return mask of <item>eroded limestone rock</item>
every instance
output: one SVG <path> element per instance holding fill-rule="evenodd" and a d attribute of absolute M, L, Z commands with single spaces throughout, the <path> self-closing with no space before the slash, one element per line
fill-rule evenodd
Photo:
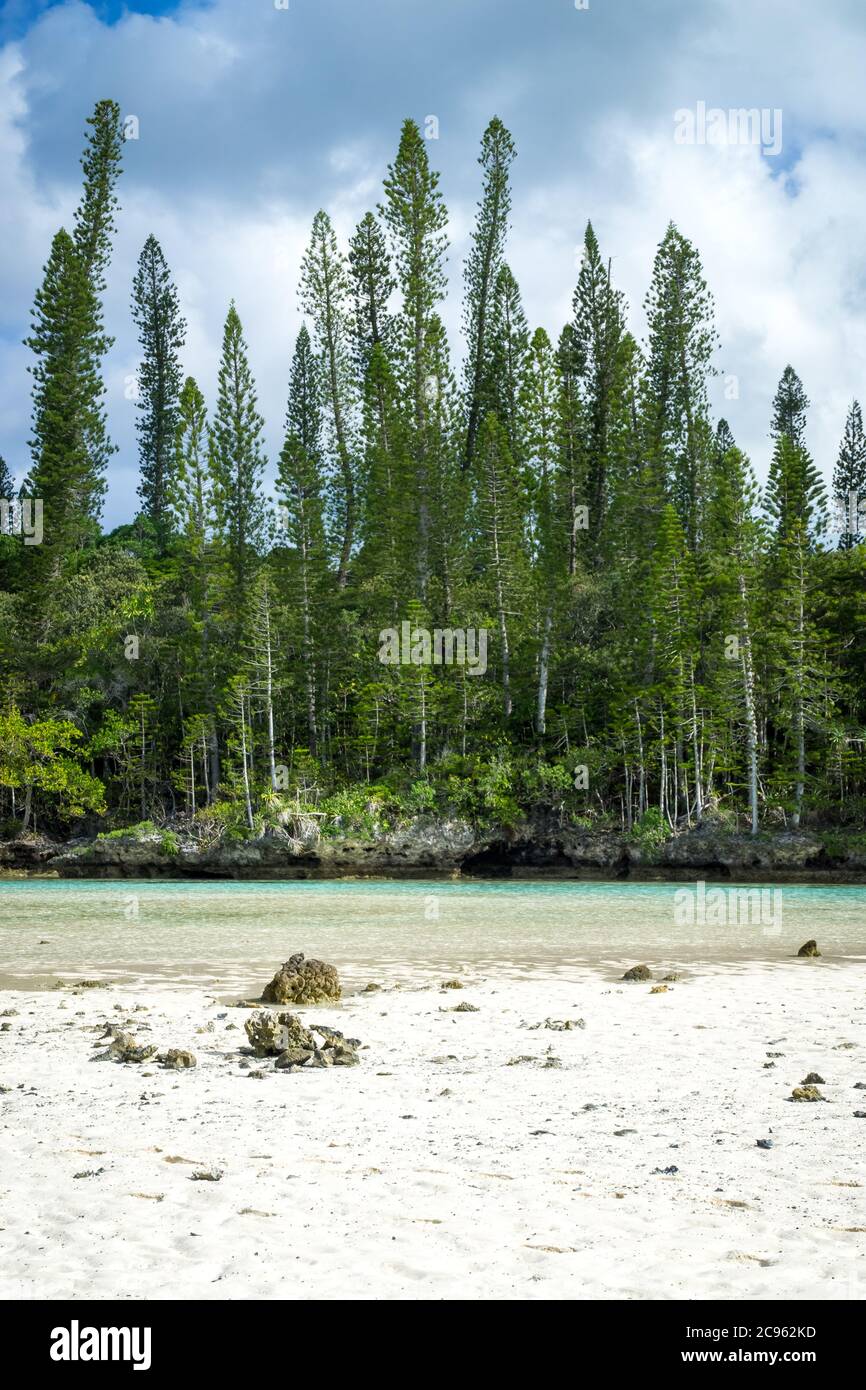
<path fill-rule="evenodd" d="M 272 1013 L 266 1010 L 259 1010 L 245 1020 L 244 1027 L 255 1055 L 259 1057 L 278 1055 L 293 1047 L 309 1051 L 314 1049 L 315 1041 L 312 1035 L 304 1026 L 299 1018 L 289 1012 Z"/>
<path fill-rule="evenodd" d="M 820 957 L 821 954 L 818 948 L 817 943 L 814 939 L 810 939 L 801 946 L 798 951 L 798 957 Z"/>
<path fill-rule="evenodd" d="M 651 970 L 646 964 L 639 964 L 626 971 L 622 977 L 623 981 L 647 981 L 653 978 Z"/>
<path fill-rule="evenodd" d="M 169 1049 L 165 1054 L 161 1054 L 158 1059 L 166 1069 L 182 1070 L 196 1068 L 197 1060 L 194 1054 L 188 1050 L 176 1049 Z"/>
<path fill-rule="evenodd" d="M 342 991 L 336 969 L 333 965 L 314 959 L 307 960 L 302 953 L 296 953 L 284 963 L 262 993 L 262 1002 L 276 1004 L 317 1004 L 339 999 Z"/>

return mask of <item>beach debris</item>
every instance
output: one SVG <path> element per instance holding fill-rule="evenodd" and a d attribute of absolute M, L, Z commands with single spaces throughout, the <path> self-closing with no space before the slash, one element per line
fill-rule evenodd
<path fill-rule="evenodd" d="M 675 1175 L 680 1171 L 676 1165 L 671 1165 L 664 1168 L 657 1167 L 651 1170 L 652 1175 Z"/>
<path fill-rule="evenodd" d="M 190 1175 L 190 1180 L 195 1181 L 199 1181 L 216 1182 L 221 1180 L 224 1174 L 222 1169 L 214 1166 L 197 1169 Z"/>
<path fill-rule="evenodd" d="M 532 1064 L 541 1059 L 528 1055 L 519 1055 L 510 1059 L 506 1064 L 508 1067 L 526 1064 Z"/>
<path fill-rule="evenodd" d="M 826 1099 L 814 1085 L 805 1085 L 793 1089 L 790 1099 L 796 1102 L 810 1102 L 825 1101 Z"/>
<path fill-rule="evenodd" d="M 173 1048 L 163 1054 L 159 1054 L 157 1059 L 165 1069 L 181 1070 L 195 1068 L 197 1064 L 197 1059 L 191 1051 Z"/>
<path fill-rule="evenodd" d="M 621 978 L 625 981 L 647 981 L 653 978 L 651 970 L 646 964 L 639 964 L 628 969 Z"/>
<path fill-rule="evenodd" d="M 249 1070 L 247 1079 L 265 1079 L 265 1072 L 258 1070 Z"/>
<path fill-rule="evenodd" d="M 443 982 L 440 987 L 444 990 L 454 990 L 463 989 L 464 987 L 463 983 L 458 979 L 451 979 Z"/>
<path fill-rule="evenodd" d="M 659 994 L 668 992 L 668 986 L 665 984 L 659 984 L 652 987 L 650 991 L 651 995 Z"/>
<path fill-rule="evenodd" d="M 262 1000 L 238 1000 L 234 1006 L 236 1008 L 250 1009 L 254 1010 L 259 1008 Z"/>
<path fill-rule="evenodd" d="M 3 1010 L 0 1017 L 5 1017 L 18 1016 L 19 1011 L 14 1008 L 8 1008 Z"/>
<path fill-rule="evenodd" d="M 379 984 L 374 982 L 369 982 L 358 992 L 367 994 L 381 991 L 383 987 Z"/>
<path fill-rule="evenodd" d="M 776 1065 L 775 1061 L 768 1061 L 763 1063 L 763 1069 L 775 1069 Z"/>
<path fill-rule="evenodd" d="M 846 1041 L 834 1046 L 832 1050 L 848 1050 L 855 1049 L 858 1045 L 857 1043 Z"/>
<path fill-rule="evenodd" d="M 816 1072 L 809 1072 L 805 1077 L 800 1084 L 801 1086 L 822 1085 L 826 1083 L 823 1077 Z"/>
<path fill-rule="evenodd" d="M 670 973 L 662 977 L 664 983 L 674 983 L 679 982 L 684 978 L 682 974 L 678 972 L 670 972 Z"/>
<path fill-rule="evenodd" d="M 866 1111 L 855 1111 L 852 1115 L 856 1118 L 866 1118 Z"/>
<path fill-rule="evenodd" d="M 444 1064 L 449 1062 L 458 1060 L 457 1056 L 453 1054 L 448 1054 L 446 1055 L 438 1055 L 428 1059 L 435 1064 Z"/>
<path fill-rule="evenodd" d="M 768 1051 L 765 1055 L 769 1058 L 781 1058 L 785 1056 L 784 1052 L 776 1051 Z"/>
<path fill-rule="evenodd" d="M 467 1001 L 463 1001 L 457 1005 L 450 1008 L 441 1008 L 440 1012 L 457 1013 L 463 1013 L 476 1012 L 480 1011 L 478 1006 L 474 1005 Z"/>
<path fill-rule="evenodd" d="M 316 1048 L 308 1049 L 294 1045 L 287 1048 L 278 1055 L 275 1062 L 275 1069 L 293 1071 L 308 1063 L 314 1055 Z"/>
<path fill-rule="evenodd" d="M 270 1055 L 277 1050 L 275 1070 L 294 1072 L 302 1067 L 321 1068 L 358 1065 L 357 1049 L 361 1046 L 360 1040 L 346 1037 L 339 1031 L 324 1025 L 310 1025 L 323 1040 L 318 1046 L 311 1031 L 307 1030 L 296 1017 L 290 1014 L 276 1015 L 277 1027 L 260 1021 L 259 1014 L 247 1021 L 247 1031 L 254 1048 L 267 1047 L 267 1052 L 257 1051 L 257 1055 Z"/>
<path fill-rule="evenodd" d="M 85 1178 L 97 1177 L 106 1171 L 105 1167 L 100 1167 L 96 1169 L 85 1169 L 75 1173 L 72 1175 L 74 1180 L 87 1179 Z"/>
<path fill-rule="evenodd" d="M 272 1013 L 261 1009 L 245 1020 L 244 1028 L 255 1055 L 261 1057 L 281 1054 L 291 1047 L 296 1047 L 311 1051 L 315 1048 L 315 1039 L 298 1017 L 289 1012 Z"/>
<path fill-rule="evenodd" d="M 629 1128 L 623 1128 L 613 1132 L 615 1137 L 623 1137 L 629 1135 L 638 1133 L 637 1129 Z"/>
<path fill-rule="evenodd" d="M 767 1150 L 774 1148 L 774 1139 L 766 1138 L 756 1140 L 756 1147 Z"/>
<path fill-rule="evenodd" d="M 866 1082 L 861 1081 L 854 1084 L 854 1089 L 866 1089 Z"/>
<path fill-rule="evenodd" d="M 8 1032 L 12 1030 L 12 1024 L 8 1022 L 3 1022 L 5 1023 L 0 1024 L 0 1031 L 4 1032 Z"/>
<path fill-rule="evenodd" d="M 815 939 L 810 939 L 801 946 L 797 953 L 797 957 L 820 957 L 821 953 L 818 948 L 817 943 Z"/>
<path fill-rule="evenodd" d="M 519 1026 L 532 1031 L 542 1029 L 553 1031 L 572 1031 L 576 1029 L 584 1029 L 586 1024 L 584 1019 L 557 1019 L 547 1018 L 541 1022 L 530 1024 L 522 1022 Z"/>
<path fill-rule="evenodd" d="M 303 953 L 298 952 L 292 955 L 281 967 L 262 993 L 262 1002 L 278 1004 L 316 1004 L 341 998 L 341 988 L 336 968 L 332 965 L 315 959 L 306 959 Z"/>
<path fill-rule="evenodd" d="M 113 1025 L 107 1025 L 103 1037 L 110 1036 L 112 1041 L 106 1050 L 95 1053 L 92 1060 L 109 1060 L 121 1063 L 133 1063 L 138 1064 L 148 1061 L 156 1055 L 158 1048 L 154 1045 L 143 1045 L 131 1034 L 120 1029 Z"/>

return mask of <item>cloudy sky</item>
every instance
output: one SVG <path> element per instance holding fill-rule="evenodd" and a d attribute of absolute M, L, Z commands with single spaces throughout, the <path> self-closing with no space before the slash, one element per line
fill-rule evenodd
<path fill-rule="evenodd" d="M 6 0 L 0 15 L 0 451 L 20 480 L 28 465 L 28 353 L 21 343 L 52 235 L 76 206 L 84 122 L 97 98 L 112 97 L 139 122 L 140 139 L 125 144 L 120 217 L 106 306 L 115 345 L 107 364 L 109 421 L 119 451 L 112 463 L 106 522 L 127 521 L 135 509 L 134 408 L 125 396 L 137 353 L 127 305 L 136 258 L 149 231 L 159 238 L 178 285 L 189 327 L 184 364 L 212 399 L 223 317 L 233 296 L 243 319 L 273 457 L 279 446 L 290 357 L 299 321 L 296 288 L 301 255 L 314 212 L 325 206 L 343 237 L 376 201 L 405 116 L 438 118 L 438 137 L 430 146 L 451 215 L 449 328 L 459 351 L 459 280 L 478 191 L 477 143 L 491 114 L 503 118 L 518 143 L 510 258 L 532 323 L 557 334 L 569 315 L 582 231 L 590 216 L 640 336 L 654 250 L 670 218 L 698 245 L 715 299 L 721 344 L 714 404 L 765 476 L 770 401 L 782 368 L 793 362 L 811 399 L 809 443 L 824 471 L 831 471 L 849 402 L 866 396 L 866 104 L 863 67 L 866 9 L 862 0 L 594 0 L 583 10 L 570 0 L 144 0 L 129 4 Z M 675 112 L 708 108 L 781 111 L 782 150 L 774 156 L 746 143 L 679 143 Z"/>

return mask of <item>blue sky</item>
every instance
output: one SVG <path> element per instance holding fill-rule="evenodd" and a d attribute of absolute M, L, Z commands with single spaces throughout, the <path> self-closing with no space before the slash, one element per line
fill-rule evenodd
<path fill-rule="evenodd" d="M 267 0 L 162 5 L 6 2 L 0 22 L 0 451 L 20 477 L 28 466 L 28 355 L 21 343 L 51 236 L 76 205 L 83 124 L 96 98 L 112 96 L 140 122 L 140 139 L 126 144 L 119 229 L 105 308 L 116 342 L 107 363 L 109 418 L 119 451 L 111 465 L 108 523 L 128 519 L 135 507 L 134 409 L 126 396 L 137 350 L 128 310 L 130 284 L 140 246 L 151 230 L 159 237 L 180 289 L 190 329 L 184 364 L 212 397 L 222 320 L 233 296 L 244 321 L 273 458 L 279 446 L 288 367 L 298 320 L 297 270 L 313 214 L 326 206 L 343 237 L 376 201 L 404 116 L 439 118 L 439 138 L 430 145 L 451 215 L 450 271 L 456 291 L 478 191 L 477 142 L 492 113 L 506 120 L 518 145 L 510 258 L 532 322 L 557 334 L 568 316 L 582 229 L 591 216 L 639 335 L 654 251 L 670 217 L 698 244 L 716 303 L 721 341 L 714 404 L 765 474 L 770 397 L 788 359 L 799 369 L 811 398 L 810 443 L 820 464 L 830 470 L 850 398 L 866 394 L 866 140 L 862 68 L 866 9 L 861 0 L 763 0 L 590 0 L 586 11 L 567 0 L 294 0 L 283 10 Z M 755 107 L 782 111 L 782 153 L 770 158 L 751 145 L 677 145 L 674 112 L 700 103 L 719 108 Z M 459 296 L 453 293 L 446 320 L 459 353 Z"/>

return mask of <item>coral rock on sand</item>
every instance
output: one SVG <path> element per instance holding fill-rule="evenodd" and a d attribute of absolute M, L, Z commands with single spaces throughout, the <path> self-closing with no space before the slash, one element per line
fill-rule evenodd
<path fill-rule="evenodd" d="M 262 1002 L 281 1004 L 289 1003 L 302 1004 L 314 1004 L 339 999 L 342 993 L 337 972 L 334 966 L 315 959 L 305 959 L 303 953 L 297 953 L 284 963 L 262 994 Z"/>
<path fill-rule="evenodd" d="M 821 1085 L 826 1084 L 825 1079 L 815 1072 L 809 1072 L 800 1084 L 802 1086 Z"/>
<path fill-rule="evenodd" d="M 657 994 L 664 993 L 668 992 L 668 986 L 665 984 L 660 984 L 652 987 L 649 994 Z"/>
<path fill-rule="evenodd" d="M 113 1061 L 124 1063 L 141 1063 L 149 1060 L 157 1054 L 157 1047 L 153 1045 L 140 1045 L 132 1034 L 121 1031 L 112 1031 L 113 1040 L 107 1050 L 95 1055 L 95 1060 L 109 1059 Z"/>
<path fill-rule="evenodd" d="M 455 990 L 465 988 L 459 979 L 452 979 L 442 982 L 441 989 Z"/>
<path fill-rule="evenodd" d="M 360 1045 L 360 1039 L 347 1039 L 337 1030 L 321 1025 L 311 1026 L 324 1040 L 320 1048 L 310 1039 L 312 1045 L 294 1044 L 286 1048 L 276 1059 L 275 1069 L 293 1072 L 304 1066 L 315 1068 L 356 1065 L 359 1061 L 356 1050 Z"/>
<path fill-rule="evenodd" d="M 814 1084 L 795 1088 L 792 1092 L 791 1099 L 796 1102 L 811 1102 L 822 1101 L 826 1100 Z"/>
<path fill-rule="evenodd" d="M 357 1064 L 359 1060 L 357 1055 L 360 1039 L 346 1039 L 341 1032 L 325 1025 L 314 1024 L 309 1031 L 294 1014 L 287 1012 L 272 1014 L 267 1011 L 259 1011 L 245 1021 L 245 1029 L 256 1056 L 276 1055 L 275 1069 L 293 1071 L 303 1066 L 324 1067 Z M 317 1032 L 324 1041 L 318 1046 L 312 1032 Z"/>
<path fill-rule="evenodd" d="M 197 1060 L 194 1054 L 190 1051 L 178 1049 L 169 1049 L 165 1054 L 161 1054 L 158 1059 L 165 1068 L 179 1070 L 196 1068 Z"/>
<path fill-rule="evenodd" d="M 810 939 L 801 946 L 797 953 L 798 957 L 820 957 L 821 954 L 818 948 L 817 943 L 814 939 Z"/>
<path fill-rule="evenodd" d="M 639 964 L 626 971 L 621 978 L 626 981 L 647 981 L 653 978 L 652 973 L 647 965 L 643 964 Z"/>
<path fill-rule="evenodd" d="M 245 1020 L 244 1027 L 250 1043 L 256 1056 L 261 1057 L 280 1054 L 290 1048 L 296 1047 L 308 1051 L 315 1049 L 315 1041 L 312 1035 L 303 1025 L 298 1017 L 288 1012 L 272 1013 L 265 1011 L 258 1011 Z"/>

